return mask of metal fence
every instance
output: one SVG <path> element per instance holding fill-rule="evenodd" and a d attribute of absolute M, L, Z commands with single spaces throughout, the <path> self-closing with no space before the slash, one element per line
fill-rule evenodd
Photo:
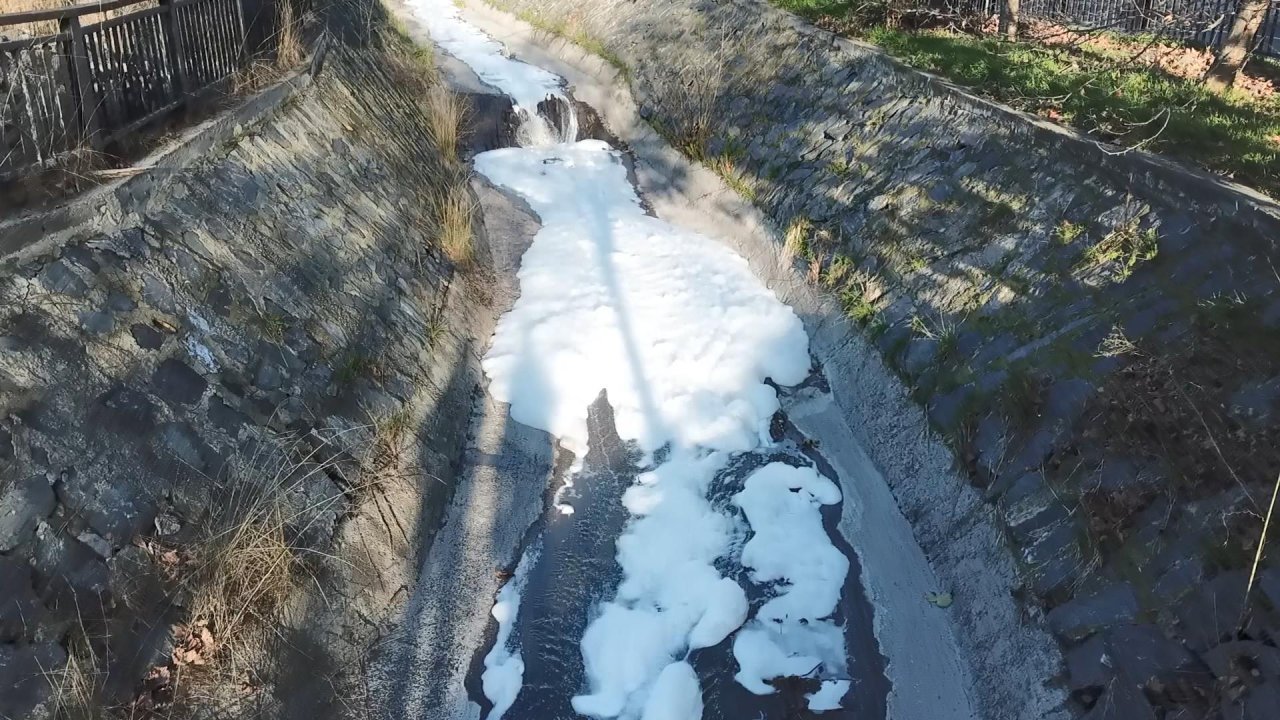
<path fill-rule="evenodd" d="M 0 39 L 0 178 L 13 177 L 33 167 L 47 166 L 69 151 L 85 148 L 103 148 L 161 117 L 178 110 L 203 91 L 226 79 L 250 58 L 253 36 L 246 34 L 246 17 L 260 17 L 271 0 L 111 0 L 64 8 L 0 15 L 0 35 L 19 35 L 18 39 Z M 57 32 L 47 31 L 56 22 Z"/>
<path fill-rule="evenodd" d="M 1130 33 L 1148 33 L 1216 48 L 1223 42 L 1230 30 L 1241 2 L 1237 0 L 1023 0 L 1020 9 L 1021 17 L 1029 19 L 1039 19 L 1092 29 L 1105 29 Z M 1272 0 L 1271 6 L 1256 37 L 1256 53 L 1280 58 L 1280 0 Z M 999 13 L 999 0 L 986 0 L 985 5 L 989 14 Z"/>

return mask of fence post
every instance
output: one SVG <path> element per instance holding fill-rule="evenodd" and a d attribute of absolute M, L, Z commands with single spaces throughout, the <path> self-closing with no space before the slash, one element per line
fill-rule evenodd
<path fill-rule="evenodd" d="M 246 26 L 244 8 L 244 0 L 233 0 L 236 7 L 236 13 L 240 39 L 240 46 L 238 58 L 238 62 L 242 67 L 246 65 L 250 56 L 250 50 L 248 46 L 248 36 Z"/>
<path fill-rule="evenodd" d="M 1139 15 L 1138 24 L 1135 29 L 1140 32 L 1148 30 L 1150 26 L 1152 12 L 1153 0 L 1140 0 L 1139 4 Z"/>
<path fill-rule="evenodd" d="M 68 61 L 69 78 L 78 120 L 79 139 L 96 149 L 100 149 L 102 137 L 99 133 L 98 105 L 91 80 L 90 69 L 83 31 L 79 16 L 72 15 L 59 20 L 60 33 L 70 34 Z"/>
<path fill-rule="evenodd" d="M 159 0 L 162 25 L 168 57 L 173 73 L 172 81 L 179 96 L 185 104 L 187 98 L 191 90 L 183 63 L 186 53 L 177 24 L 177 8 L 172 0 Z"/>

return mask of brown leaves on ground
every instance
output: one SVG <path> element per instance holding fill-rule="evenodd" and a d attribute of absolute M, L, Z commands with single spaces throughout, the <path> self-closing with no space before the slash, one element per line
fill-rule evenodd
<path fill-rule="evenodd" d="M 1114 33 L 1079 32 L 1062 25 L 1042 20 L 1023 20 L 1020 39 L 1050 46 L 1075 47 L 1115 58 L 1118 63 L 1131 63 L 1136 66 L 1152 68 L 1172 76 L 1190 80 L 1199 80 L 1204 76 L 1215 58 L 1211 49 L 1185 46 L 1174 43 L 1122 37 Z M 1275 80 L 1247 66 L 1234 88 L 1257 100 L 1266 100 L 1276 95 L 1278 89 Z M 983 28 L 984 32 L 996 32 L 996 26 L 994 19 Z"/>
<path fill-rule="evenodd" d="M 161 711 L 172 706 L 175 694 L 175 673 L 170 665 L 154 666 L 144 677 L 134 698 L 129 705 L 128 717 L 147 717 L 157 711 Z"/>
<path fill-rule="evenodd" d="M 1272 423 L 1249 423 L 1231 411 L 1234 386 L 1224 385 L 1222 378 L 1268 376 L 1242 355 L 1239 344 L 1212 337 L 1191 336 L 1178 354 L 1143 353 L 1119 370 L 1097 398 L 1089 414 L 1094 420 L 1085 435 L 1106 444 L 1112 451 L 1143 462 L 1169 468 L 1181 492 L 1191 500 L 1234 486 L 1247 478 L 1251 484 L 1269 482 L 1280 468 L 1280 429 Z"/>
<path fill-rule="evenodd" d="M 216 650 L 216 645 L 214 637 L 205 620 L 198 620 L 190 625 L 181 624 L 174 627 L 174 648 L 172 657 L 175 665 L 181 666 L 188 665 L 205 665 L 211 660 Z"/>
<path fill-rule="evenodd" d="M 180 577 L 185 567 L 189 565 L 191 561 L 189 553 L 151 537 L 138 537 L 132 543 L 145 552 L 166 580 L 173 581 Z"/>
<path fill-rule="evenodd" d="M 197 621 L 191 624 L 179 624 L 173 627 L 173 648 L 169 663 L 153 666 L 142 679 L 129 706 L 128 716 L 136 718 L 152 717 L 173 707 L 178 694 L 178 682 L 185 668 L 207 666 L 214 658 L 216 650 L 216 640 L 206 621 Z"/>
<path fill-rule="evenodd" d="M 1280 425 L 1251 416 L 1243 390 L 1280 372 L 1276 334 L 1259 323 L 1257 307 L 1248 304 L 1236 306 L 1220 299 L 1174 341 L 1149 339 L 1113 343 L 1101 354 L 1126 360 L 1085 408 L 1082 440 L 1108 456 L 1132 460 L 1135 472 L 1155 472 L 1153 476 L 1120 486 L 1087 488 L 1079 497 L 1091 536 L 1106 558 L 1126 543 L 1141 514 L 1160 496 L 1166 496 L 1171 508 L 1231 491 L 1241 495 L 1240 511 L 1223 523 L 1225 542 L 1209 552 L 1215 564 L 1224 569 L 1247 567 L 1261 532 L 1259 508 L 1280 468 Z M 1067 479 L 1080 469 L 1083 456 L 1070 451 L 1056 454 L 1048 468 Z M 1233 378 L 1247 379 L 1244 384 L 1227 381 Z"/>

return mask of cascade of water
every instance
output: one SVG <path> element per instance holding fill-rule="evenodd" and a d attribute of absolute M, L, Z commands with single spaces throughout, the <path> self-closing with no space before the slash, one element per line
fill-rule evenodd
<path fill-rule="evenodd" d="M 524 109 L 515 107 L 516 120 L 515 141 L 517 146 L 527 148 L 545 147 L 555 144 L 558 140 L 556 133 L 547 118 L 536 112 L 531 113 Z"/>
<path fill-rule="evenodd" d="M 517 122 L 515 137 L 517 146 L 528 148 L 543 147 L 555 144 L 575 142 L 578 138 L 579 126 L 576 111 L 572 102 L 562 95 L 549 95 L 532 111 L 520 106 L 515 107 Z"/>
<path fill-rule="evenodd" d="M 539 105 L 539 114 L 550 119 L 556 130 L 558 142 L 571 143 L 578 141 L 579 128 L 575 104 L 562 95 L 555 95 Z"/>

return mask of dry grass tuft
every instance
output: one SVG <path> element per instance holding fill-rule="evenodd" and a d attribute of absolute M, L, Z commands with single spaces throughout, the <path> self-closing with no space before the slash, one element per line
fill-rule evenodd
<path fill-rule="evenodd" d="M 1122 328 L 1116 326 L 1104 339 L 1095 353 L 1096 357 L 1117 357 L 1135 355 L 1139 352 L 1135 343 L 1127 337 Z"/>
<path fill-rule="evenodd" d="M 439 81 L 434 54 L 429 49 L 415 45 L 404 30 L 383 30 L 379 36 L 379 44 L 386 50 L 383 54 L 383 65 L 397 85 L 414 95 L 423 96 Z"/>
<path fill-rule="evenodd" d="M 49 167 L 37 170 L 17 181 L 6 183 L 0 194 L 0 212 L 57 200 L 95 186 L 108 178 L 113 166 L 118 159 L 86 145 L 82 145 L 63 154 Z"/>
<path fill-rule="evenodd" d="M 302 63 L 306 56 L 306 51 L 302 36 L 302 18 L 298 16 L 290 0 L 280 0 L 277 5 L 276 66 L 281 69 L 291 69 Z"/>
<path fill-rule="evenodd" d="M 425 109 L 427 117 L 427 129 L 442 158 L 449 164 L 456 164 L 459 159 L 459 146 L 465 114 L 463 103 L 458 97 L 438 82 L 428 90 L 425 101 Z"/>
<path fill-rule="evenodd" d="M 420 176 L 428 191 L 424 202 L 416 203 L 408 219 L 424 240 L 420 251 L 429 252 L 437 249 L 459 269 L 470 268 L 474 258 L 472 231 L 473 200 L 467 186 L 467 176 L 461 157 L 466 111 L 465 102 L 442 81 L 431 52 L 415 45 L 404 28 L 394 26 L 375 35 L 380 49 L 379 64 L 387 73 L 390 83 L 379 87 L 375 92 L 387 94 L 387 103 L 402 109 L 412 108 L 414 123 L 420 123 L 426 142 L 416 142 L 408 149 L 401 148 L 388 157 L 399 164 L 406 155 L 412 158 L 405 172 Z M 351 116 L 347 129 L 367 144 L 387 147 L 389 138 L 383 133 L 361 133 L 369 117 L 357 113 Z"/>
<path fill-rule="evenodd" d="M 756 182 L 749 174 L 738 168 L 735 158 L 728 154 L 723 154 L 713 157 L 703 157 L 702 162 L 714 172 L 722 178 L 727 186 L 748 202 L 754 202 L 756 198 Z"/>
<path fill-rule="evenodd" d="M 231 86 L 231 95 L 241 97 L 254 93 L 268 86 L 280 78 L 284 73 L 285 67 L 276 63 L 265 61 L 256 60 L 247 63 L 238 68 L 230 78 Z"/>
<path fill-rule="evenodd" d="M 366 452 L 362 454 L 360 469 L 360 483 L 357 489 L 379 488 L 387 478 L 400 475 L 410 458 L 413 438 L 413 415 L 406 407 L 399 410 L 379 417 L 370 416 L 369 428 L 372 432 L 372 439 Z"/>
<path fill-rule="evenodd" d="M 694 160 L 702 161 L 706 159 L 707 144 L 711 137 L 717 116 L 717 104 L 725 70 L 725 63 L 722 38 L 721 49 L 709 57 L 701 57 L 692 62 L 677 63 L 668 68 L 667 72 L 657 79 L 657 95 L 673 100 L 671 141 L 679 150 Z"/>
<path fill-rule="evenodd" d="M 258 631 L 271 624 L 294 586 L 298 560 L 287 533 L 290 515 L 279 493 L 268 490 L 259 492 L 246 487 L 236 489 L 230 501 L 217 506 L 194 544 L 199 558 L 187 582 L 191 594 L 189 623 L 179 629 L 178 645 L 194 653 L 193 664 L 208 664 L 216 660 L 226 660 L 233 668 L 262 650 L 263 634 Z"/>
<path fill-rule="evenodd" d="M 186 617 L 174 630 L 174 650 L 172 660 L 174 708 L 184 712 L 221 703 L 250 691 L 271 668 L 270 655 L 287 604 L 309 572 L 303 558 L 309 551 L 301 539 L 312 524 L 344 499 L 343 493 L 318 499 L 302 508 L 290 498 L 312 478 L 339 464 L 345 455 L 328 439 L 315 448 L 303 437 L 285 436 L 238 464 L 238 469 L 216 483 L 209 514 L 194 522 L 193 534 L 183 551 L 187 557 L 177 573 Z"/>
<path fill-rule="evenodd" d="M 382 64 L 398 88 L 414 99 L 425 116 L 426 130 L 444 165 L 450 169 L 459 165 L 459 150 L 466 113 L 465 103 L 442 82 L 433 53 L 428 49 L 415 45 L 403 28 L 382 31 L 380 42 L 385 51 L 382 55 Z"/>
<path fill-rule="evenodd" d="M 813 228 L 812 223 L 807 217 L 800 216 L 792 220 L 785 230 L 783 250 L 785 257 L 794 262 L 795 259 L 805 257 L 810 253 L 810 236 Z"/>
<path fill-rule="evenodd" d="M 433 207 L 436 220 L 439 246 L 446 257 L 458 267 L 468 267 L 474 258 L 473 236 L 472 229 L 473 199 L 464 181 L 459 180 L 438 194 L 433 200 Z"/>
<path fill-rule="evenodd" d="M 99 651 L 95 649 L 91 633 L 82 621 L 73 630 L 68 643 L 67 663 L 60 669 L 47 675 L 52 689 L 52 717 L 62 720 L 96 720 L 107 716 L 104 689 L 106 670 Z"/>
<path fill-rule="evenodd" d="M 822 258 L 818 256 L 814 256 L 809 260 L 807 268 L 806 279 L 809 283 L 814 284 L 820 283 L 822 275 L 823 263 Z"/>
<path fill-rule="evenodd" d="M 303 507 L 289 500 L 312 479 L 350 457 L 331 444 L 338 436 L 315 447 L 312 439 L 284 437 L 281 443 L 263 443 L 261 451 L 239 461 L 238 470 L 219 480 L 205 478 L 212 490 L 208 514 L 191 520 L 181 545 L 173 546 L 144 537 L 134 541 L 151 559 L 136 578 L 139 583 L 156 582 L 157 600 L 165 608 L 182 608 L 182 619 L 173 628 L 172 656 L 150 669 L 132 700 L 111 695 L 106 678 L 130 640 L 110 637 L 108 621 L 78 623 L 69 635 L 66 665 L 46 672 L 51 692 L 51 718 L 58 720 L 102 720 L 127 717 L 206 718 L 209 708 L 240 704 L 273 670 L 271 656 L 286 606 L 307 574 L 305 541 L 296 540 L 346 496 L 341 494 L 320 498 Z"/>

